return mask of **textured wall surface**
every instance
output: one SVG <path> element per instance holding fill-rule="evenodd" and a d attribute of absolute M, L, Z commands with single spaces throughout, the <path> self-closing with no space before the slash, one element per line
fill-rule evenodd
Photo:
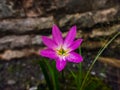
<path fill-rule="evenodd" d="M 18 52 L 22 53 L 22 51 L 27 50 L 28 47 L 32 49 L 41 48 L 42 44 L 40 37 L 42 35 L 50 35 L 51 31 L 51 28 L 53 24 L 57 24 L 62 30 L 65 34 L 68 29 L 69 28 L 73 25 L 77 25 L 78 29 L 78 35 L 76 36 L 84 38 L 85 42 L 83 43 L 83 47 L 89 49 L 94 49 L 99 48 L 103 45 L 105 41 L 101 42 L 100 40 L 97 41 L 93 38 L 107 37 L 112 35 L 116 33 L 120 27 L 119 19 L 120 17 L 120 1 L 118 0 L 86 0 L 88 1 L 80 0 L 18 0 L 20 1 L 14 0 L 0 0 L 0 53 L 0 58 L 10 60 L 10 59 L 20 57 L 19 54 L 14 56 L 14 55 L 6 53 L 8 52 L 8 51 L 12 53 L 17 51 Z M 116 47 L 120 45 L 119 36 L 114 42 L 116 43 L 115 46 Z M 96 43 L 91 48 L 90 44 L 85 44 L 88 43 L 93 43 L 91 42 Z M 25 55 L 24 51 L 22 55 L 27 56 Z M 31 55 L 31 51 L 30 54 L 28 55 Z M 10 57 L 12 58 L 7 58 Z"/>

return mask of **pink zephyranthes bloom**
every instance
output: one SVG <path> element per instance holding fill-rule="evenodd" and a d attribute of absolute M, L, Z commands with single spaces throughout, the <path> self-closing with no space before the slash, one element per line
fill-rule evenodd
<path fill-rule="evenodd" d="M 76 35 L 76 26 L 73 26 L 68 33 L 65 39 L 62 38 L 62 34 L 59 29 L 56 25 L 53 25 L 52 30 L 52 35 L 53 35 L 52 39 L 51 39 L 46 36 L 42 36 L 42 40 L 43 42 L 47 47 L 47 49 L 41 50 L 40 53 L 41 56 L 47 57 L 51 59 L 55 59 L 56 63 L 56 67 L 58 71 L 62 71 L 65 67 L 67 62 L 81 63 L 79 62 L 83 61 L 83 59 L 81 55 L 73 51 L 79 47 L 82 41 L 82 39 L 80 39 L 74 40 Z"/>

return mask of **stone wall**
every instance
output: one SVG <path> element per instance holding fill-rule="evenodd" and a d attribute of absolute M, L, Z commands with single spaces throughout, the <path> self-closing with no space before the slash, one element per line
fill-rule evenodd
<path fill-rule="evenodd" d="M 103 44 L 107 41 L 106 38 L 110 37 L 117 33 L 119 28 L 120 28 L 120 1 L 118 0 L 86 0 L 88 1 L 82 0 L 0 0 L 0 59 L 5 60 L 10 60 L 16 58 L 20 58 L 30 56 L 34 54 L 38 55 L 39 53 L 39 49 L 43 48 L 43 44 L 42 44 L 40 36 L 43 35 L 50 35 L 51 33 L 51 28 L 53 24 L 57 24 L 63 32 L 63 35 L 65 35 L 69 28 L 73 25 L 77 25 L 78 30 L 77 37 L 77 38 L 81 38 L 81 36 L 84 40 L 84 41 L 82 45 L 83 48 L 89 50 L 95 50 L 105 45 Z M 120 44 L 120 37 L 117 37 L 113 42 L 111 46 L 110 47 L 114 49 L 118 48 Z M 120 50 L 117 52 L 120 53 Z"/>

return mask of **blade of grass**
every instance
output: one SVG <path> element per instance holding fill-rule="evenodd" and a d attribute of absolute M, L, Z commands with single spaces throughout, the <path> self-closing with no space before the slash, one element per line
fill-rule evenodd
<path fill-rule="evenodd" d="M 79 90 L 82 83 L 82 64 L 81 62 L 78 66 L 79 71 L 78 74 L 77 81 L 78 79 L 77 89 Z M 82 54 L 81 47 L 79 47 L 79 54 L 81 55 Z"/>
<path fill-rule="evenodd" d="M 44 75 L 46 82 L 48 86 L 49 90 L 53 90 L 53 86 L 50 79 L 46 66 L 45 62 L 42 60 L 41 59 L 39 64 Z"/>
<path fill-rule="evenodd" d="M 53 88 L 55 88 L 52 90 L 59 90 L 59 86 L 58 75 L 56 74 L 56 70 L 57 71 L 55 67 L 55 63 L 53 61 L 52 66 L 49 64 L 47 60 L 45 60 L 45 62 L 47 66 L 51 76 L 53 84 Z M 54 63 L 54 64 L 53 65 L 53 63 Z"/>
<path fill-rule="evenodd" d="M 69 69 L 70 72 L 75 80 L 76 80 L 76 75 L 73 71 Z"/>
<path fill-rule="evenodd" d="M 56 70 L 56 66 L 55 62 L 51 63 L 53 64 L 54 76 L 54 78 L 55 90 L 60 90 L 59 82 L 58 75 L 58 71 Z"/>
<path fill-rule="evenodd" d="M 68 69 L 72 75 L 75 81 L 76 81 L 77 89 L 78 90 L 79 90 L 80 87 L 82 83 L 82 64 L 81 62 L 78 66 L 79 72 L 78 70 L 78 74 L 75 74 L 72 70 Z M 79 46 L 79 54 L 81 54 L 81 48 Z"/>
<path fill-rule="evenodd" d="M 120 32 L 118 32 L 118 33 L 114 35 L 114 37 L 105 44 L 105 45 L 99 52 L 95 58 L 90 66 L 84 79 L 81 86 L 80 90 L 83 90 L 84 85 L 91 70 L 98 58 L 107 47 L 116 37 L 120 34 Z"/>

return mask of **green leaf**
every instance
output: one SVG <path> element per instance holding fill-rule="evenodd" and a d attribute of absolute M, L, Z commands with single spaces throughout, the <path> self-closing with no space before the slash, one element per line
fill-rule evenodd
<path fill-rule="evenodd" d="M 70 72 L 75 80 L 76 80 L 76 75 L 73 71 L 69 69 Z"/>
<path fill-rule="evenodd" d="M 78 70 L 77 81 L 77 89 L 79 90 L 81 86 L 82 82 L 82 64 L 81 62 L 78 66 L 79 72 Z M 79 54 L 82 54 L 81 47 L 79 47 Z"/>
<path fill-rule="evenodd" d="M 52 64 L 53 65 L 54 75 L 53 79 L 54 81 L 55 90 L 60 90 L 59 82 L 58 75 L 58 71 L 56 69 L 56 65 L 54 61 Z"/>
<path fill-rule="evenodd" d="M 53 90 L 53 86 L 50 79 L 49 74 L 48 74 L 46 66 L 47 66 L 45 62 L 41 60 L 40 59 L 40 63 L 39 64 L 44 75 L 46 82 L 48 86 L 49 90 Z"/>
<path fill-rule="evenodd" d="M 50 64 L 51 63 L 47 60 L 45 60 L 46 65 L 51 76 L 52 81 L 54 90 L 59 90 L 60 89 L 59 85 L 58 74 L 55 66 L 55 62 L 53 62 Z"/>
<path fill-rule="evenodd" d="M 90 72 L 92 69 L 95 63 L 99 57 L 108 46 L 120 33 L 119 31 L 118 33 L 117 33 L 106 43 L 104 47 L 100 49 L 100 50 L 93 61 L 88 70 L 82 83 L 80 90 L 83 90 L 84 87 L 87 79 L 90 73 Z"/>

